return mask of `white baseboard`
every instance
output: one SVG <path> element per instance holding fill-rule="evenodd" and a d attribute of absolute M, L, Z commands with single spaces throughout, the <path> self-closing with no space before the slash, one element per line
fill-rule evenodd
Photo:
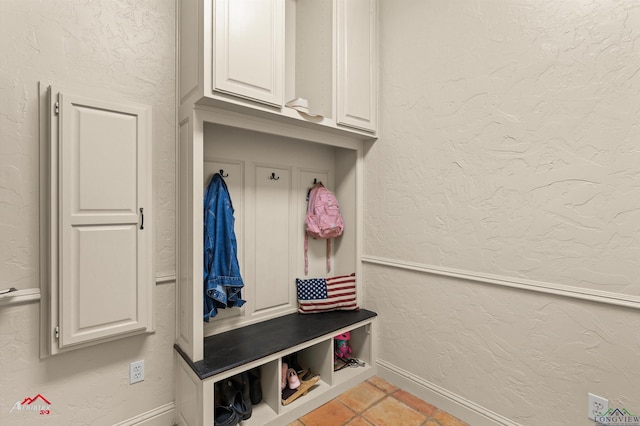
<path fill-rule="evenodd" d="M 176 407 L 174 402 L 171 402 L 121 422 L 114 425 L 115 426 L 138 426 L 142 425 L 147 426 L 171 426 L 175 424 Z"/>
<path fill-rule="evenodd" d="M 464 421 L 473 426 L 520 426 L 520 425 L 471 401 L 449 391 L 439 386 L 422 379 L 415 375 L 383 360 L 377 360 L 377 375 L 382 378 L 400 388 L 409 392 L 432 405 Z"/>

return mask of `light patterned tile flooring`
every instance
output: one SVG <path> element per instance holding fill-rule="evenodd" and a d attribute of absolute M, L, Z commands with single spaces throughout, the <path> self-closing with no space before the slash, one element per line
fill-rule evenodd
<path fill-rule="evenodd" d="M 458 419 L 430 404 L 378 377 L 374 377 L 352 388 L 328 403 L 309 413 L 288 426 L 424 426 L 470 426 Z"/>

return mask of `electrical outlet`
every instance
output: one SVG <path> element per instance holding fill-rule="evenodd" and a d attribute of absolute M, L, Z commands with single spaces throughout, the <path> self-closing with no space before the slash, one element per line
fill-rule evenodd
<path fill-rule="evenodd" d="M 609 407 L 609 401 L 606 399 L 596 395 L 588 393 L 588 418 L 595 421 L 595 416 L 599 416 L 604 415 L 608 411 Z"/>
<path fill-rule="evenodd" d="M 130 364 L 129 375 L 129 383 L 132 384 L 140 382 L 144 380 L 144 359 L 139 361 L 133 362 Z"/>

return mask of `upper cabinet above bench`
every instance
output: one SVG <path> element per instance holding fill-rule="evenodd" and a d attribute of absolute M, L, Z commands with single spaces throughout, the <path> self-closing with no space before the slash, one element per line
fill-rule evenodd
<path fill-rule="evenodd" d="M 375 137 L 377 127 L 377 0 L 181 0 L 180 5 L 180 38 L 179 103 L 181 108 L 191 109 L 194 104 L 222 107 L 261 117 L 287 121 L 318 129 L 329 128 L 357 136 Z M 297 98 L 307 99 L 312 117 L 286 106 L 287 102 Z"/>

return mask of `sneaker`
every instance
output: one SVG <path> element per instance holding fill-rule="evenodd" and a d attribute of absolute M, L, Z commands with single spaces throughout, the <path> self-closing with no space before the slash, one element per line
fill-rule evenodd
<path fill-rule="evenodd" d="M 300 385 L 300 381 L 295 370 L 293 368 L 289 368 L 287 372 L 287 376 L 288 386 L 291 389 L 297 389 Z"/>

